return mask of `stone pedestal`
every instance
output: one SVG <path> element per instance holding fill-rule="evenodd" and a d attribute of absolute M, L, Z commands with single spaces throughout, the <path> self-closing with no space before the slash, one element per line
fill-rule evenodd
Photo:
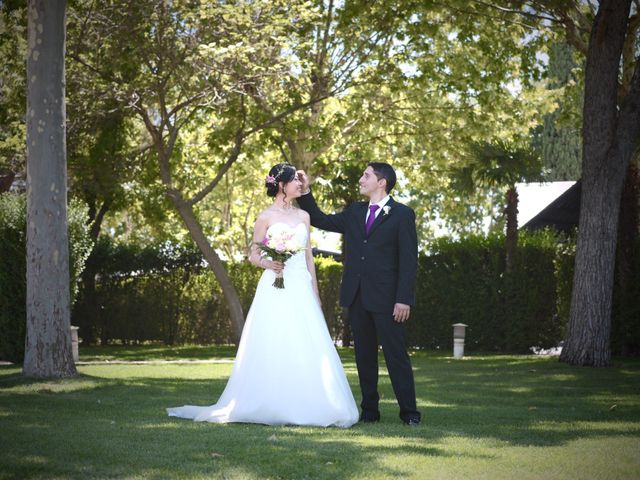
<path fill-rule="evenodd" d="M 79 361 L 79 351 L 78 344 L 79 342 L 78 337 L 78 333 L 79 327 L 75 326 L 71 326 L 70 328 L 71 332 L 72 346 L 72 351 L 74 363 Z"/>
<path fill-rule="evenodd" d="M 453 325 L 453 354 L 454 358 L 458 359 L 463 357 L 464 353 L 464 342 L 467 324 L 458 323 Z"/>
<path fill-rule="evenodd" d="M 454 358 L 458 359 L 463 357 L 464 353 L 464 340 L 462 339 L 454 339 L 453 350 L 453 354 Z"/>

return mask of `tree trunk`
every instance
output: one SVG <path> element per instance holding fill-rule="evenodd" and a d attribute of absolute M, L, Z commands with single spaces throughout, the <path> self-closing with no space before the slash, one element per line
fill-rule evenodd
<path fill-rule="evenodd" d="M 505 322 L 502 326 L 504 342 L 502 348 L 509 352 L 514 351 L 514 333 L 511 322 L 508 321 L 515 314 L 514 309 L 516 302 L 515 295 L 516 295 L 511 274 L 514 270 L 514 266 L 517 249 L 518 239 L 518 223 L 517 219 L 518 207 L 518 194 L 515 186 L 511 186 L 507 191 L 505 197 L 505 201 L 506 205 L 504 210 L 506 227 L 505 238 L 505 270 L 503 294 L 501 300 L 501 304 L 503 309 Z"/>
<path fill-rule="evenodd" d="M 207 261 L 221 287 L 225 297 L 231 319 L 236 344 L 239 342 L 244 325 L 244 316 L 241 303 L 236 290 L 220 258 L 208 241 L 192 209 L 183 199 L 179 193 L 174 191 L 169 196 L 190 233 L 191 237 L 196 243 Z"/>
<path fill-rule="evenodd" d="M 3 193 L 9 191 L 12 184 L 16 176 L 14 172 L 10 171 L 0 172 L 0 193 Z"/>
<path fill-rule="evenodd" d="M 307 151 L 307 143 L 308 139 L 304 139 L 307 141 L 294 140 L 288 141 L 289 153 L 290 157 L 286 160 L 298 169 L 308 172 L 311 170 L 313 162 L 315 158 L 312 152 Z"/>
<path fill-rule="evenodd" d="M 621 331 L 627 330 L 630 323 L 635 321 L 635 288 L 634 279 L 638 278 L 636 254 L 636 248 L 639 232 L 639 217 L 640 211 L 638 203 L 640 196 L 640 175 L 635 164 L 631 164 L 628 168 L 624 184 L 620 206 L 617 253 L 616 258 L 616 281 L 614 289 L 614 312 L 613 317 L 616 321 L 613 327 L 614 339 L 616 335 L 616 330 Z M 627 343 L 623 342 L 620 346 L 622 356 L 632 353 Z"/>
<path fill-rule="evenodd" d="M 69 256 L 67 220 L 67 201 L 64 68 L 65 44 L 65 0 L 30 0 L 28 5 L 27 118 L 27 327 L 25 355 L 23 370 L 24 375 L 42 378 L 71 376 L 76 374 L 72 354 L 70 328 Z"/>
<path fill-rule="evenodd" d="M 636 166 L 632 164 L 627 170 L 620 205 L 618 237 L 618 258 L 616 271 L 618 276 L 618 282 L 621 288 L 626 291 L 630 287 L 629 282 L 633 278 L 632 271 L 635 264 L 634 258 L 635 246 L 639 232 L 639 209 L 638 200 L 640 197 L 640 174 Z"/>
<path fill-rule="evenodd" d="M 514 185 L 508 189 L 506 196 L 506 205 L 505 209 L 506 227 L 505 248 L 506 252 L 505 269 L 507 273 L 512 273 L 518 242 L 518 222 L 517 218 L 518 210 L 518 194 Z"/>
<path fill-rule="evenodd" d="M 193 211 L 192 205 L 206 196 L 210 192 L 238 157 L 244 137 L 240 131 L 236 134 L 236 143 L 225 164 L 213 181 L 188 202 L 184 198 L 180 191 L 172 186 L 171 172 L 169 160 L 178 137 L 179 130 L 176 126 L 165 120 L 162 124 L 166 126 L 168 134 L 165 145 L 165 140 L 159 129 L 155 126 L 144 108 L 138 108 L 138 112 L 145 123 L 147 129 L 154 141 L 158 158 L 160 177 L 166 189 L 166 194 L 175 207 L 191 235 L 214 273 L 223 291 L 231 319 L 235 343 L 238 344 L 244 327 L 244 316 L 241 303 L 235 288 L 221 260 L 207 239 L 201 226 Z M 169 117 L 165 109 L 162 114 L 165 119 Z"/>
<path fill-rule="evenodd" d="M 639 62 L 637 62 L 630 89 L 621 105 L 617 104 L 618 77 L 622 50 L 629 14 L 631 0 L 602 0 L 590 36 L 586 67 L 583 118 L 583 167 L 581 205 L 570 315 L 567 326 L 565 343 L 560 360 L 575 365 L 606 366 L 610 363 L 610 338 L 613 284 L 619 209 L 622 189 L 626 171 L 640 134 L 640 79 Z"/>

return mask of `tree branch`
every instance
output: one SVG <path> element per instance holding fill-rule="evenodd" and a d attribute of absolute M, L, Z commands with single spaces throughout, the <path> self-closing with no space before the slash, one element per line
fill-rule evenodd
<path fill-rule="evenodd" d="M 68 53 L 68 57 L 77 62 L 86 68 L 97 74 L 100 78 L 108 82 L 113 83 L 119 84 L 120 82 L 114 77 L 103 72 L 89 63 L 84 60 L 79 54 L 75 53 Z"/>
<path fill-rule="evenodd" d="M 504 13 L 515 14 L 523 16 L 540 20 L 544 20 L 556 23 L 561 21 L 556 18 L 544 15 L 540 15 L 532 12 L 528 12 L 523 10 L 517 10 L 499 6 L 494 4 L 488 3 L 481 0 L 473 0 L 474 3 L 477 3 L 487 7 L 492 8 L 499 11 Z"/>
<path fill-rule="evenodd" d="M 586 56 L 588 52 L 588 46 L 587 42 L 582 39 L 579 31 L 573 19 L 569 16 L 567 12 L 564 11 L 560 13 L 565 30 L 568 42 L 581 53 Z"/>
<path fill-rule="evenodd" d="M 332 137 L 323 145 L 317 149 L 312 151 L 308 151 L 307 155 L 313 159 L 317 158 L 328 151 L 335 143 L 335 139 Z M 352 120 L 341 130 L 340 135 L 343 138 L 349 137 L 353 132 L 356 126 L 359 122 L 359 120 Z"/>
<path fill-rule="evenodd" d="M 178 112 L 193 103 L 205 97 L 205 92 L 201 92 L 175 105 L 167 114 L 169 118 L 173 116 Z"/>
<path fill-rule="evenodd" d="M 536 30 L 537 26 L 517 21 L 509 20 L 505 19 L 505 18 L 478 12 L 476 11 L 471 11 L 457 8 L 450 5 L 443 5 L 443 9 L 444 8 L 460 13 L 475 16 L 483 17 L 509 24 L 521 26 L 531 30 Z"/>
<path fill-rule="evenodd" d="M 223 166 L 221 167 L 216 176 L 211 182 L 190 199 L 186 201 L 187 205 L 192 206 L 201 200 L 215 188 L 228 170 L 237 159 L 241 151 L 241 147 L 245 138 L 242 132 L 242 128 L 236 133 L 234 146 Z"/>
<path fill-rule="evenodd" d="M 640 63 L 640 59 L 635 57 L 635 50 L 637 39 L 637 35 L 640 28 L 640 13 L 638 12 L 631 16 L 627 28 L 627 32 L 622 52 L 622 76 L 620 88 L 620 97 L 625 98 L 628 94 L 633 77 L 634 71 L 634 64 Z"/>
<path fill-rule="evenodd" d="M 621 167 L 626 169 L 634 152 L 638 146 L 638 140 L 640 137 L 640 61 L 636 61 L 634 72 L 628 89 L 628 93 L 621 105 L 616 132 L 616 136 L 613 148 L 618 151 L 624 162 Z"/>
<path fill-rule="evenodd" d="M 318 67 L 318 76 L 321 76 L 325 61 L 327 53 L 328 38 L 329 36 L 333 14 L 333 0 L 329 0 L 329 4 L 327 10 L 327 16 L 320 46 L 317 57 L 316 64 Z"/>
<path fill-rule="evenodd" d="M 187 205 L 192 206 L 201 200 L 213 190 L 218 184 L 228 170 L 237 159 L 241 151 L 242 145 L 246 136 L 243 132 L 246 121 L 246 109 L 244 103 L 244 97 L 241 98 L 242 122 L 240 127 L 236 132 L 234 145 L 226 161 L 212 181 L 186 202 Z"/>
<path fill-rule="evenodd" d="M 252 134 L 264 129 L 277 122 L 294 112 L 308 107 L 317 103 L 325 100 L 331 97 L 334 93 L 333 91 L 327 94 L 317 98 L 301 104 L 291 106 L 280 113 L 273 116 L 268 120 L 264 122 L 245 132 L 244 137 L 246 137 Z"/>

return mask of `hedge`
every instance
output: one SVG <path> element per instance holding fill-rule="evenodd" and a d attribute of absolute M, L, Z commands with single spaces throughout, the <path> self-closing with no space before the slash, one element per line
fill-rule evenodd
<path fill-rule="evenodd" d="M 96 246 L 90 260 L 97 273 L 96 290 L 90 295 L 82 294 L 74 310 L 73 322 L 80 327 L 80 335 L 85 343 L 140 343 L 148 341 L 160 341 L 166 344 L 187 343 L 232 343 L 233 335 L 223 295 L 213 273 L 206 267 L 201 255 L 193 246 L 159 245 L 116 245 L 107 237 L 102 237 Z M 340 309 L 338 305 L 339 280 L 341 273 L 341 264 L 329 259 L 316 259 L 317 273 L 329 329 L 336 332 L 341 328 Z M 247 262 L 236 262 L 225 265 L 235 286 L 245 313 L 249 310 L 261 271 Z"/>
<path fill-rule="evenodd" d="M 26 195 L 8 192 L 0 194 L 0 243 L 2 250 L 0 257 L 0 332 L 0 359 L 21 362 L 24 354 L 26 322 Z M 70 268 L 70 290 L 72 304 L 78 292 L 78 279 L 84 267 L 85 260 L 92 248 L 87 221 L 87 207 L 80 202 L 72 199 L 69 204 L 68 213 Z"/>
<path fill-rule="evenodd" d="M 417 302 L 407 327 L 409 345 L 418 348 L 451 350 L 452 346 L 452 323 L 468 324 L 466 346 L 469 351 L 483 351 L 529 353 L 532 346 L 548 348 L 559 344 L 569 314 L 575 245 L 572 240 L 548 232 L 536 233 L 521 232 L 513 273 L 504 272 L 504 239 L 503 235 L 471 236 L 457 240 L 441 239 L 433 244 L 428 254 L 421 254 L 418 261 Z M 128 342 L 160 341 L 167 343 L 229 343 L 233 339 L 223 296 L 213 275 L 203 264 L 200 254 L 191 247 L 113 245 L 103 239 L 96 247 L 99 269 L 96 300 L 83 307 L 85 312 L 74 311 L 74 323 L 80 326 L 83 339 L 88 342 Z M 634 281 L 630 292 L 622 296 L 618 288 L 615 293 L 611 343 L 614 353 L 639 353 L 640 331 L 637 299 L 640 281 Z M 316 258 L 316 267 L 323 309 L 333 339 L 341 338 L 344 320 L 338 300 L 342 267 L 332 259 Z M 245 262 L 226 265 L 240 297 L 244 312 L 248 311 L 261 271 Z"/>
<path fill-rule="evenodd" d="M 572 271 L 567 266 L 572 251 L 563 244 L 561 238 L 549 233 L 522 235 L 513 273 L 504 273 L 504 238 L 499 235 L 470 237 L 455 241 L 442 239 L 433 244 L 429 254 L 420 254 L 417 289 L 417 304 L 408 325 L 408 340 L 413 347 L 451 349 L 453 323 L 468 323 L 467 349 L 475 350 L 527 352 L 531 346 L 549 347 L 559 344 L 566 319 L 560 312 L 568 312 L 566 297 L 571 292 L 566 288 Z M 98 243 L 91 258 L 97 264 L 98 280 L 94 296 L 86 302 L 82 298 L 74 312 L 74 323 L 81 327 L 81 337 L 88 343 L 161 341 L 167 344 L 182 343 L 229 343 L 233 338 L 223 296 L 213 275 L 204 265 L 201 256 L 193 247 L 116 245 L 106 238 Z M 338 303 L 341 265 L 330 259 L 315 259 L 323 307 L 331 335 L 336 339 L 341 337 L 344 319 Z M 244 312 L 248 311 L 261 271 L 246 262 L 228 263 L 227 268 L 240 297 Z"/>
<path fill-rule="evenodd" d="M 472 236 L 458 240 L 440 239 L 433 244 L 429 253 L 420 256 L 417 286 L 417 304 L 407 329 L 410 345 L 432 349 L 452 349 L 452 323 L 468 324 L 465 345 L 467 349 L 512 352 L 528 352 L 531 346 L 549 347 L 557 345 L 562 338 L 564 319 L 558 315 L 558 295 L 563 292 L 558 288 L 557 276 L 561 273 L 556 266 L 557 258 L 562 252 L 560 238 L 547 232 L 539 234 L 522 233 L 512 273 L 505 273 L 504 235 Z"/>
<path fill-rule="evenodd" d="M 418 260 L 417 303 L 407 324 L 408 341 L 412 347 L 450 351 L 452 347 L 452 323 L 468 324 L 466 344 L 467 350 L 526 353 L 534 346 L 548 348 L 560 343 L 569 313 L 575 246 L 574 241 L 549 232 L 535 233 L 522 232 L 513 271 L 505 273 L 503 235 L 471 236 L 455 240 L 443 238 L 431 244 L 429 252 L 421 253 Z M 87 272 L 95 272 L 95 288 L 82 288 L 72 313 L 72 324 L 80 326 L 80 335 L 85 344 L 161 342 L 168 344 L 195 343 L 232 343 L 233 336 L 224 298 L 216 280 L 193 245 L 158 244 L 154 245 L 117 244 L 108 237 L 101 237 L 87 262 Z M 24 252 L 24 197 L 4 194 L 0 199 L 0 241 L 4 248 L 0 264 L 0 358 L 20 361 L 24 340 L 25 257 Z M 635 259 L 625 286 L 616 276 L 611 343 L 614 354 L 640 355 L 640 290 L 640 245 L 636 245 Z M 316 258 L 316 267 L 323 307 L 329 330 L 334 340 L 343 337 L 344 317 L 338 302 L 342 266 L 332 259 Z M 75 289 L 89 243 L 86 235 L 85 210 L 72 201 L 69 216 L 71 237 L 72 285 Z M 261 271 L 246 262 L 233 262 L 226 265 L 246 313 L 249 309 Z"/>

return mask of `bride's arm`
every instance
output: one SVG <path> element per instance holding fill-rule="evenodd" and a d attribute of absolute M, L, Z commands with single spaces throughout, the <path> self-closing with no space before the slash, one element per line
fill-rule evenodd
<path fill-rule="evenodd" d="M 312 251 L 310 241 L 310 235 L 307 240 L 306 253 L 306 260 L 307 268 L 311 276 L 312 280 L 312 285 L 317 297 L 319 303 L 321 303 L 318 286 L 315 265 Z M 310 222 L 308 218 L 304 220 L 308 230 Z"/>
<path fill-rule="evenodd" d="M 266 235 L 268 227 L 268 222 L 266 217 L 261 214 L 256 221 L 254 229 L 253 241 L 250 248 L 250 253 L 248 259 L 249 262 L 261 268 L 271 269 L 278 273 L 284 268 L 284 263 L 270 260 L 263 257 L 260 250 L 256 244 L 262 242 Z"/>

